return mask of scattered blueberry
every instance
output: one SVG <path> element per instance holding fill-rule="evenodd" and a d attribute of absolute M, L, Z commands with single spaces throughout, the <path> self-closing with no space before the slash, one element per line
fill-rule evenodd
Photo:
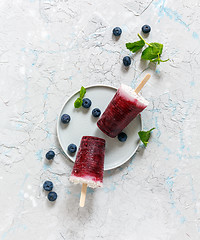
<path fill-rule="evenodd" d="M 131 63 L 131 58 L 129 56 L 125 56 L 123 59 L 123 63 L 127 68 Z"/>
<path fill-rule="evenodd" d="M 53 188 L 53 183 L 50 181 L 45 181 L 43 185 L 43 189 L 46 191 L 51 191 Z"/>
<path fill-rule="evenodd" d="M 95 117 L 99 117 L 101 114 L 101 110 L 98 108 L 96 108 L 92 110 L 92 115 Z"/>
<path fill-rule="evenodd" d="M 57 193 L 55 192 L 50 192 L 49 191 L 48 196 L 49 201 L 55 201 L 57 198 Z"/>
<path fill-rule="evenodd" d="M 64 125 L 65 124 L 69 123 L 71 119 L 69 115 L 67 114 L 63 114 L 61 117 L 61 121 Z"/>
<path fill-rule="evenodd" d="M 145 34 L 150 32 L 151 31 L 151 27 L 149 25 L 145 25 L 143 26 L 142 27 L 142 32 L 145 33 Z"/>
<path fill-rule="evenodd" d="M 74 144 L 70 144 L 68 147 L 68 151 L 71 153 L 75 153 L 77 149 L 77 146 Z"/>
<path fill-rule="evenodd" d="M 119 27 L 115 27 L 113 30 L 114 37 L 115 36 L 120 36 L 122 32 L 121 28 Z"/>
<path fill-rule="evenodd" d="M 54 151 L 50 150 L 52 151 L 48 151 L 46 154 L 46 158 L 49 160 L 52 160 L 53 159 L 55 155 Z"/>
<path fill-rule="evenodd" d="M 126 133 L 122 132 L 118 134 L 118 140 L 121 142 L 125 142 L 127 140 L 127 136 Z"/>
<path fill-rule="evenodd" d="M 89 108 L 91 105 L 91 100 L 87 98 L 84 98 L 83 101 L 82 106 L 85 108 Z"/>

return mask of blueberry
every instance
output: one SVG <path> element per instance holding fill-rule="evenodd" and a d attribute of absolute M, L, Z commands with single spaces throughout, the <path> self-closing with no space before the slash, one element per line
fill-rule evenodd
<path fill-rule="evenodd" d="M 77 146 L 74 144 L 70 144 L 68 147 L 68 151 L 71 153 L 75 153 L 77 149 Z"/>
<path fill-rule="evenodd" d="M 43 189 L 46 191 L 51 191 L 53 188 L 53 183 L 50 181 L 45 181 L 43 185 Z"/>
<path fill-rule="evenodd" d="M 123 59 L 123 63 L 127 68 L 131 63 L 131 58 L 129 56 L 125 56 Z"/>
<path fill-rule="evenodd" d="M 92 110 L 92 115 L 95 117 L 99 117 L 101 114 L 101 110 L 98 108 L 96 108 Z"/>
<path fill-rule="evenodd" d="M 119 27 L 115 27 L 113 30 L 114 37 L 115 36 L 120 36 L 122 32 L 121 28 Z"/>
<path fill-rule="evenodd" d="M 151 27 L 149 25 L 145 25 L 143 26 L 142 27 L 142 32 L 145 33 L 145 34 L 150 32 L 151 31 Z"/>
<path fill-rule="evenodd" d="M 122 132 L 118 134 L 118 140 L 121 142 L 125 142 L 127 140 L 127 136 L 126 133 Z"/>
<path fill-rule="evenodd" d="M 55 201 L 57 198 L 57 193 L 55 192 L 50 192 L 49 191 L 48 196 L 49 201 Z"/>
<path fill-rule="evenodd" d="M 83 101 L 82 106 L 85 108 L 89 108 L 91 105 L 91 100 L 87 98 L 84 98 Z"/>
<path fill-rule="evenodd" d="M 61 117 L 61 121 L 64 125 L 65 124 L 69 123 L 71 119 L 69 115 L 67 114 L 63 114 Z"/>
<path fill-rule="evenodd" d="M 48 151 L 46 154 L 46 158 L 49 160 L 52 160 L 53 159 L 55 155 L 54 151 L 50 150 L 52 151 Z"/>

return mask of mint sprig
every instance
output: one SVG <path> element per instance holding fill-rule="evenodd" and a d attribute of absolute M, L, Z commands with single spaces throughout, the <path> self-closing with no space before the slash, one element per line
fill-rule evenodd
<path fill-rule="evenodd" d="M 141 59 L 148 60 L 151 62 L 152 62 L 160 64 L 160 62 L 165 62 L 169 60 L 170 59 L 164 60 L 160 59 L 160 57 L 162 53 L 163 49 L 163 44 L 158 43 L 154 42 L 152 43 L 148 43 L 144 40 L 140 34 L 138 34 L 138 37 L 142 40 L 131 43 L 126 43 L 126 47 L 132 52 L 134 53 L 138 51 L 144 47 L 145 45 L 145 44 L 149 46 L 144 50 L 142 52 Z"/>
<path fill-rule="evenodd" d="M 156 128 L 153 128 L 148 131 L 139 131 L 138 134 L 141 140 L 145 146 L 146 147 L 148 143 L 149 137 L 150 139 L 151 131 L 152 131 Z"/>
<path fill-rule="evenodd" d="M 86 92 L 86 90 L 82 85 L 80 92 L 80 98 L 83 98 Z"/>
<path fill-rule="evenodd" d="M 80 92 L 80 97 L 78 97 L 74 103 L 74 107 L 76 108 L 80 108 L 81 107 L 83 102 L 83 98 L 86 92 L 86 90 L 82 85 Z"/>

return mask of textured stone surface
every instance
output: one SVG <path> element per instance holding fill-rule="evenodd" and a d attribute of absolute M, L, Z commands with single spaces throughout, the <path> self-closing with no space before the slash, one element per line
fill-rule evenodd
<path fill-rule="evenodd" d="M 0 5 L 0 70 L 1 74 L 0 89 L 0 110 L 1 114 L 0 129 L 0 186 L 1 190 L 0 219 L 0 240 L 38 239 L 59 240 L 66 239 L 75 240 L 79 239 L 88 240 L 100 239 L 113 240 L 133 239 L 148 240 L 200 240 L 200 163 L 199 137 L 200 125 L 200 100 L 199 96 L 200 84 L 200 39 L 198 33 L 200 29 L 200 0 L 173 1 L 169 0 L 123 0 L 98 1 L 46 0 L 1 0 Z M 103 189 L 88 190 L 86 206 L 82 210 L 78 207 L 80 187 L 70 184 L 68 180 L 73 164 L 63 156 L 56 137 L 56 119 L 63 102 L 82 85 L 86 86 L 91 84 L 104 83 L 118 87 L 121 82 L 125 83 L 134 87 L 147 72 L 153 74 L 143 94 L 151 103 L 143 113 L 144 129 L 156 127 L 149 144 L 145 150 L 141 145 L 135 157 L 119 168 L 105 173 Z M 124 46 L 126 42 L 137 40 L 136 34 L 140 31 L 142 25 L 147 23 L 153 28 L 147 40 L 164 43 L 163 59 L 170 58 L 169 62 L 162 64 L 156 68 L 146 62 L 140 62 L 140 54 L 132 54 L 132 66 L 127 72 L 122 65 L 122 58 L 129 53 Z M 58 198 L 55 204 L 49 203 L 42 189 L 42 183 L 48 179 L 53 181 Z M 112 36 L 112 28 L 119 25 L 123 30 L 123 34 L 117 42 Z M 45 159 L 45 153 L 52 148 L 56 153 L 55 159 L 50 165 Z"/>

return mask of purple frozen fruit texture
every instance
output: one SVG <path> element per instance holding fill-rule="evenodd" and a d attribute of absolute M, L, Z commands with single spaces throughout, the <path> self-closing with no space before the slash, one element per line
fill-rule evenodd
<path fill-rule="evenodd" d="M 98 121 L 97 124 L 101 131 L 112 138 L 116 137 L 133 119 L 147 107 L 148 103 L 148 101 L 144 99 L 141 95 L 135 93 L 134 89 L 126 85 L 122 84 L 116 93 L 104 112 L 101 117 Z"/>
<path fill-rule="evenodd" d="M 81 184 L 85 183 L 90 187 L 94 188 L 98 187 L 102 187 L 103 183 L 104 164 L 105 146 L 105 140 L 97 137 L 89 136 L 83 136 L 80 144 L 73 170 L 70 177 L 70 181 L 76 184 L 81 182 Z"/>

